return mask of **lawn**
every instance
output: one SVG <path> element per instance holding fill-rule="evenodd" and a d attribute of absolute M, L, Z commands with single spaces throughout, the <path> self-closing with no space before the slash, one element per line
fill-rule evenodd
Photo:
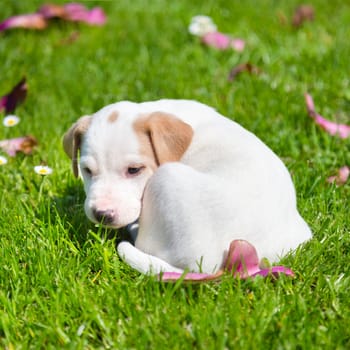
<path fill-rule="evenodd" d="M 13 158 L 0 151 L 9 161 L 0 167 L 0 260 L 0 347 L 7 349 L 293 349 L 350 349 L 350 220 L 349 209 L 350 181 L 340 186 L 326 182 L 343 165 L 350 165 L 349 140 L 330 135 L 313 122 L 306 112 L 304 93 L 308 92 L 313 96 L 317 110 L 325 118 L 347 124 L 350 120 L 349 36 L 350 4 L 341 0 L 311 0 L 316 18 L 294 29 L 290 22 L 298 1 L 252 0 L 166 1 L 84 1 L 87 7 L 101 6 L 107 15 L 106 25 L 98 26 L 54 20 L 45 30 L 12 29 L 0 34 L 0 59 L 1 65 L 0 96 L 4 95 L 25 76 L 28 87 L 27 99 L 14 110 L 21 123 L 11 128 L 0 125 L 0 140 L 31 134 L 38 139 L 39 144 L 31 155 L 18 154 Z M 81 182 L 75 178 L 61 144 L 62 135 L 77 118 L 116 101 L 126 99 L 137 101 L 157 99 L 166 97 L 195 99 L 213 106 L 255 133 L 281 157 L 291 172 L 297 191 L 299 209 L 314 232 L 313 239 L 280 261 L 295 271 L 295 278 L 239 280 L 226 275 L 220 283 L 186 284 L 182 283 L 166 284 L 133 271 L 118 258 L 115 247 L 118 234 L 89 223 L 83 211 L 84 194 Z M 202 45 L 198 39 L 187 32 L 191 17 L 200 14 L 210 15 L 221 31 L 246 40 L 243 52 L 232 50 L 222 51 Z M 35 12 L 42 2 L 35 0 L 2 0 L 0 21 L 17 14 Z M 247 62 L 258 68 L 259 73 L 241 72 L 232 82 L 227 79 L 232 68 Z M 34 173 L 33 166 L 46 164 L 53 169 L 52 175 L 42 176 Z"/>

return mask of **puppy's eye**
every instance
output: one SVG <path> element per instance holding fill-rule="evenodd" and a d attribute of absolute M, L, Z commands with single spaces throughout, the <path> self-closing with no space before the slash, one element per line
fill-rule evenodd
<path fill-rule="evenodd" d="M 130 175 L 136 175 L 142 172 L 142 171 L 145 167 L 143 166 L 139 166 L 141 167 L 129 167 L 127 170 L 127 174 Z"/>

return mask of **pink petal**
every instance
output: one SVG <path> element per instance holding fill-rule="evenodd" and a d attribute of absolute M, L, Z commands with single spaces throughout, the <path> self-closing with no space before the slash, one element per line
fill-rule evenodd
<path fill-rule="evenodd" d="M 239 52 L 242 52 L 244 50 L 245 46 L 245 41 L 241 39 L 232 39 L 232 40 L 231 44 L 234 49 Z"/>
<path fill-rule="evenodd" d="M 316 124 L 320 126 L 327 132 L 332 136 L 336 135 L 344 139 L 350 136 L 350 126 L 348 125 L 336 123 L 328 120 L 324 118 L 315 111 L 314 103 L 312 98 L 310 94 L 306 93 L 305 95 L 305 99 L 308 112 L 309 116 L 313 118 Z"/>
<path fill-rule="evenodd" d="M 78 3 L 67 3 L 69 4 L 65 4 L 64 7 L 65 11 L 71 14 L 78 13 L 83 13 L 87 11 L 89 11 L 88 10 L 85 5 Z"/>
<path fill-rule="evenodd" d="M 15 156 L 17 152 L 22 152 L 26 154 L 30 154 L 35 146 L 39 143 L 37 141 L 34 137 L 30 136 L 25 136 L 23 137 L 15 138 L 11 139 L 3 140 L 0 141 L 0 148 L 4 151 L 10 156 L 14 157 Z"/>
<path fill-rule="evenodd" d="M 350 126 L 348 125 L 336 123 L 328 120 L 317 114 L 315 117 L 315 123 L 319 125 L 332 136 L 337 135 L 341 138 L 345 139 L 345 138 L 349 137 L 350 133 Z"/>
<path fill-rule="evenodd" d="M 198 273 L 187 273 L 165 272 L 159 276 L 160 280 L 166 282 L 176 281 L 182 277 L 184 281 L 199 282 L 204 282 L 216 280 L 221 278 L 225 270 L 229 271 L 231 273 L 236 277 L 244 279 L 251 277 L 255 277 L 259 275 L 264 277 L 271 276 L 277 277 L 281 274 L 284 274 L 288 276 L 295 276 L 292 270 L 283 266 L 274 266 L 270 268 L 260 269 L 259 264 L 259 260 L 256 249 L 248 242 L 244 240 L 235 240 L 231 242 L 225 264 L 225 269 L 221 270 L 214 274 Z"/>
<path fill-rule="evenodd" d="M 11 17 L 0 23 L 0 32 L 8 29 L 15 28 L 19 28 L 36 29 L 40 30 L 45 28 L 47 26 L 47 22 L 42 14 L 38 13 L 33 13 L 35 14 L 27 14 L 15 16 Z"/>
<path fill-rule="evenodd" d="M 224 50 L 228 48 L 230 45 L 231 40 L 227 35 L 217 32 L 210 32 L 201 37 L 203 43 L 209 46 Z"/>
<path fill-rule="evenodd" d="M 281 274 L 284 274 L 288 276 L 294 276 L 294 272 L 290 269 L 283 266 L 273 266 L 273 267 L 260 270 L 257 272 L 251 275 L 250 276 L 250 277 L 254 277 L 259 275 L 263 277 L 266 277 L 270 275 L 277 277 Z"/>
<path fill-rule="evenodd" d="M 306 93 L 305 92 L 305 96 L 304 94 L 307 110 L 308 112 L 311 117 L 314 117 L 315 113 L 316 115 L 314 103 L 312 98 L 310 94 Z"/>
<path fill-rule="evenodd" d="M 343 166 L 343 167 L 339 169 L 339 180 L 343 183 L 345 183 L 349 177 L 350 173 L 350 168 L 347 166 Z"/>
<path fill-rule="evenodd" d="M 66 14 L 65 16 L 67 20 L 74 21 L 81 21 L 89 24 L 96 25 L 103 25 L 106 21 L 106 17 L 104 11 L 100 7 L 96 7 L 90 10 L 88 10 L 85 6 L 78 3 L 72 3 L 64 6 Z"/>
<path fill-rule="evenodd" d="M 14 111 L 17 105 L 21 103 L 25 100 L 27 93 L 27 89 L 26 78 L 23 78 L 9 93 L 4 96 L 0 98 L 0 112 L 5 109 L 5 113 L 8 114 Z"/>
<path fill-rule="evenodd" d="M 42 14 L 45 18 L 49 19 L 50 18 L 63 18 L 65 15 L 65 10 L 63 6 L 52 4 L 43 4 L 45 5 L 41 6 L 37 12 L 38 13 Z"/>
<path fill-rule="evenodd" d="M 260 73 L 260 69 L 257 67 L 248 62 L 246 63 L 240 64 L 231 69 L 228 78 L 229 81 L 233 81 L 238 75 L 245 71 L 251 74 L 258 74 Z"/>
<path fill-rule="evenodd" d="M 218 32 L 210 32 L 205 34 L 205 35 L 201 37 L 202 42 L 207 45 L 218 49 L 221 50 L 225 50 L 229 48 L 233 48 L 237 51 L 241 51 L 244 49 L 245 43 L 242 39 L 233 39 L 229 36 L 225 34 Z"/>
<path fill-rule="evenodd" d="M 103 25 L 106 21 L 106 17 L 104 11 L 100 8 L 98 7 L 91 9 L 87 16 L 85 22 L 94 25 Z"/>
<path fill-rule="evenodd" d="M 346 183 L 350 175 L 350 169 L 348 166 L 344 166 L 340 168 L 337 175 L 331 176 L 327 179 L 327 182 L 331 183 L 336 182 L 337 185 L 342 185 Z"/>
<path fill-rule="evenodd" d="M 230 245 L 228 254 L 225 265 L 226 270 L 230 271 L 234 273 L 234 275 L 238 275 L 243 278 L 254 274 L 259 271 L 259 260 L 256 249 L 248 242 L 244 240 L 234 240 Z"/>
<path fill-rule="evenodd" d="M 293 16 L 292 21 L 293 26 L 297 28 L 301 26 L 305 21 L 314 21 L 315 11 L 313 7 L 309 5 L 301 5 L 296 8 L 296 9 Z"/>

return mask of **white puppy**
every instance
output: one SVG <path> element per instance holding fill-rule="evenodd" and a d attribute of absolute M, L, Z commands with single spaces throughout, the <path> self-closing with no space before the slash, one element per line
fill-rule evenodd
<path fill-rule="evenodd" d="M 294 187 L 290 175 L 281 160 L 259 139 L 236 123 L 224 117 L 208 106 L 190 100 L 161 100 L 153 102 L 135 103 L 125 101 L 107 106 L 93 115 L 80 118 L 68 131 L 64 137 L 64 149 L 72 159 L 74 174 L 78 176 L 78 150 L 80 150 L 80 169 L 86 193 L 85 212 L 92 221 L 117 228 L 139 221 L 139 227 L 135 240 L 135 246 L 128 242 L 121 242 L 118 247 L 118 253 L 129 265 L 143 273 L 180 272 L 186 269 L 211 273 L 222 268 L 230 242 L 236 239 L 246 240 L 255 246 L 259 256 L 275 261 L 281 256 L 311 237 L 310 229 L 298 212 Z"/>

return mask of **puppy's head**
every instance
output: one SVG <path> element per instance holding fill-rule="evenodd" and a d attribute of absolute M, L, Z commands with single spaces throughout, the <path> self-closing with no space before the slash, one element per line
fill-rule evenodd
<path fill-rule="evenodd" d="M 72 161 L 74 176 L 82 175 L 86 194 L 85 211 L 88 218 L 94 222 L 101 223 L 107 226 L 118 228 L 133 222 L 139 218 L 141 212 L 143 192 L 149 179 L 159 166 L 167 162 L 179 161 L 190 144 L 193 136 L 193 132 L 191 127 L 173 115 L 157 112 L 145 114 L 138 110 L 133 104 L 119 103 L 105 108 L 93 115 L 80 118 L 67 132 L 64 136 L 63 143 L 64 149 Z"/>

